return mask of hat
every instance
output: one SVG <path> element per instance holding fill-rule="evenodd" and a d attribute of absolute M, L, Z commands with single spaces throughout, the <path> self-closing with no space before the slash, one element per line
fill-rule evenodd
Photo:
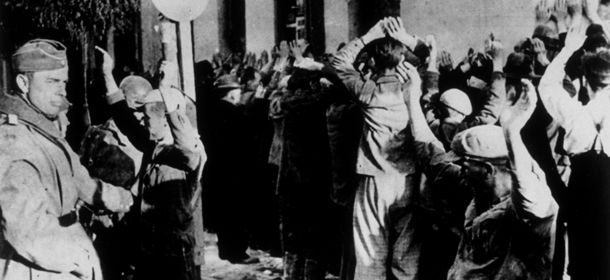
<path fill-rule="evenodd" d="M 236 76 L 231 74 L 225 74 L 218 78 L 214 83 L 214 89 L 237 89 L 241 88 L 240 84 L 239 84 Z"/>
<path fill-rule="evenodd" d="M 508 56 L 506 64 L 503 69 L 504 73 L 509 77 L 516 78 L 536 79 L 541 77 L 540 75 L 536 75 L 534 71 L 534 61 L 532 57 L 524 53 L 516 52 L 517 53 L 512 53 Z"/>
<path fill-rule="evenodd" d="M 161 93 L 159 89 L 155 89 L 142 96 L 141 96 L 135 100 L 135 105 L 136 107 L 140 107 L 144 105 L 149 103 L 164 102 L 163 97 L 162 99 Z"/>
<path fill-rule="evenodd" d="M 467 94 L 460 90 L 456 89 L 449 89 L 442 94 L 439 101 L 447 107 L 452 109 L 466 116 L 470 115 L 472 112 L 472 105 L 470 100 Z"/>
<path fill-rule="evenodd" d="M 66 46 L 56 41 L 43 39 L 36 39 L 28 42 L 18 49 L 12 56 L 12 65 L 15 72 L 35 72 L 53 70 L 59 69 L 67 66 Z"/>
<path fill-rule="evenodd" d="M 483 161 L 489 162 L 508 159 L 508 151 L 503 132 L 501 127 L 493 125 L 480 125 L 465 130 L 454 136 L 451 145 L 451 151 L 445 155 L 444 160 L 447 161 L 457 161 L 461 159 Z"/>

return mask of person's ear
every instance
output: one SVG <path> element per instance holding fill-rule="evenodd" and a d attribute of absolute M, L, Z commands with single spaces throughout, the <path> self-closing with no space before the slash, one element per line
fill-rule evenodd
<path fill-rule="evenodd" d="M 28 93 L 29 89 L 29 86 L 30 82 L 28 77 L 24 74 L 18 74 L 16 77 L 16 82 L 18 87 L 21 91 L 23 94 Z"/>

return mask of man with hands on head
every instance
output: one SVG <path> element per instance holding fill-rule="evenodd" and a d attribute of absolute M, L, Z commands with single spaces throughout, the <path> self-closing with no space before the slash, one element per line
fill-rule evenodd
<path fill-rule="evenodd" d="M 356 190 L 353 214 L 353 227 L 356 257 L 355 279 L 411 279 L 417 277 L 418 265 L 420 252 L 414 237 L 414 206 L 412 194 L 418 189 L 421 174 L 416 167 L 414 158 L 408 156 L 399 162 L 390 160 L 394 155 L 393 147 L 409 138 L 406 128 L 409 120 L 406 105 L 404 104 L 402 90 L 403 85 L 396 72 L 396 68 L 402 59 L 405 45 L 411 52 L 420 47 L 427 48 L 422 42 L 406 32 L 399 18 L 386 18 L 380 21 L 363 36 L 350 42 L 337 53 L 332 64 L 341 80 L 362 110 L 365 122 L 359 146 L 356 171 L 359 175 L 359 184 Z M 372 79 L 364 79 L 353 66 L 356 57 L 366 44 L 373 44 L 372 54 L 377 72 Z"/>
<path fill-rule="evenodd" d="M 419 102 L 421 95 L 419 78 L 415 69 L 408 64 L 398 72 L 411 83 L 404 95 L 410 118 L 410 128 L 415 141 L 417 159 L 430 183 L 427 188 L 432 188 L 436 195 L 442 196 L 460 211 L 466 211 L 463 232 L 455 261 L 448 274 L 448 279 L 550 279 L 556 221 L 558 208 L 545 181 L 544 174 L 529 154 L 519 133 L 534 111 L 537 99 L 535 88 L 529 80 L 522 80 L 523 91 L 520 97 L 503 111 L 500 118 L 501 127 L 490 125 L 483 125 L 470 128 L 456 135 L 451 145 L 452 151 L 445 152 L 441 143 L 436 139 L 427 125 Z M 466 208 L 457 198 L 465 191 L 472 191 L 475 197 Z"/>
<path fill-rule="evenodd" d="M 148 93 L 138 101 L 140 111 L 144 113 L 143 126 L 126 102 L 123 94 L 118 88 L 112 76 L 113 59 L 105 52 L 98 48 L 104 55 L 103 71 L 108 92 L 106 97 L 110 107 L 112 116 L 119 128 L 139 150 L 144 153 L 142 168 L 139 177 L 140 184 L 138 190 L 137 209 L 139 213 L 138 234 L 140 238 L 140 252 L 134 278 L 139 279 L 200 279 L 199 270 L 195 263 L 195 247 L 198 245 L 195 240 L 195 211 L 200 200 L 199 182 L 203 166 L 206 161 L 206 156 L 203 145 L 185 114 L 186 102 L 182 93 L 172 86 L 177 83 L 178 73 L 177 65 L 167 61 L 162 63 L 160 70 L 162 77 L 159 88 Z"/>
<path fill-rule="evenodd" d="M 126 212 L 133 202 L 131 192 L 90 177 L 85 167 L 81 165 L 78 157 L 62 136 L 57 122 L 60 115 L 68 109 L 69 103 L 66 98 L 66 85 L 68 81 L 68 64 L 65 46 L 57 41 L 36 39 L 25 43 L 12 57 L 12 63 L 15 74 L 15 90 L 0 97 L 0 185 L 0 206 L 2 214 L 2 231 L 3 243 L 0 247 L 0 265 L 3 269 L 0 275 L 0 279 L 91 279 L 101 277 L 99 260 L 90 239 L 79 222 L 77 212 L 80 205 L 86 204 L 116 212 Z"/>

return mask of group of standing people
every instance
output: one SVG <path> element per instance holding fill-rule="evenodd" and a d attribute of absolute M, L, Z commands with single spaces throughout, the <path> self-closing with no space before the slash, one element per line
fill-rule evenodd
<path fill-rule="evenodd" d="M 130 75 L 118 84 L 113 80 L 113 59 L 100 47 L 107 105 L 112 119 L 88 130 L 78 154 L 66 143 L 68 62 L 63 44 L 38 38 L 25 44 L 13 54 L 14 87 L 0 98 L 0 141 L 1 279 L 125 279 L 201 279 L 204 228 L 217 233 L 220 258 L 237 265 L 259 262 L 248 254 L 248 248 L 264 250 L 283 258 L 285 280 L 317 280 L 333 274 L 345 279 L 610 279 L 608 193 L 610 160 L 605 149 L 610 143 L 605 129 L 610 105 L 610 25 L 597 15 L 598 0 L 587 0 L 571 11 L 569 25 L 561 15 L 535 29 L 531 38 L 521 41 L 506 58 L 504 46 L 491 35 L 482 51 L 471 50 L 456 67 L 431 34 L 423 39 L 408 33 L 400 18 L 383 18 L 365 34 L 344 45 L 333 54 L 315 57 L 305 42 L 282 42 L 267 61 L 256 62 L 249 54 L 243 65 L 198 65 L 197 104 L 178 89 L 177 65 L 163 61 L 156 90 L 147 79 Z M 92 213 L 92 219 L 83 219 L 83 212 Z M 188 112 L 197 107 L 197 117 Z"/>

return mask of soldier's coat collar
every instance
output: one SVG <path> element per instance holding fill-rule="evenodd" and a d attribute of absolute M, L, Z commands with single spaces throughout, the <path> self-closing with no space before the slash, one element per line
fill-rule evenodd
<path fill-rule="evenodd" d="M 24 100 L 20 97 L 13 94 L 3 94 L 0 98 L 0 111 L 9 114 L 15 114 L 18 118 L 38 127 L 53 136 L 57 138 L 62 138 L 59 130 L 52 120 L 50 120 L 40 113 L 35 110 Z"/>

